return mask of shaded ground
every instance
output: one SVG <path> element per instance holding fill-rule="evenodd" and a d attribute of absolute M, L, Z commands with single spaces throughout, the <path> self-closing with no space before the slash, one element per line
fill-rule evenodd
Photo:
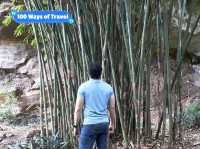
<path fill-rule="evenodd" d="M 36 134 L 39 129 L 39 118 L 38 113 L 39 113 L 38 109 L 27 113 L 24 113 L 11 120 L 0 121 L 0 149 L 6 149 L 11 145 L 26 139 L 32 135 Z"/>
<path fill-rule="evenodd" d="M 15 144 L 19 141 L 21 141 L 33 136 L 39 133 L 40 122 L 39 121 L 39 107 L 35 106 L 34 108 L 29 110 L 28 112 L 24 112 L 13 119 L 10 120 L 0 121 L 0 149 L 7 149 L 10 144 Z M 152 87 L 151 95 L 152 105 L 151 109 L 152 127 L 154 137 L 157 129 L 157 124 L 159 120 L 160 113 L 159 110 L 162 110 L 162 96 L 163 80 L 160 76 L 155 67 L 153 67 L 151 77 Z M 183 72 L 182 83 L 182 99 L 183 109 L 187 102 L 191 100 L 193 97 L 198 96 L 200 97 L 200 87 L 197 87 L 198 84 L 197 80 L 200 79 L 200 75 L 194 73 L 188 66 L 184 66 Z M 182 140 L 177 140 L 177 145 L 172 148 L 178 149 L 182 148 L 189 149 L 200 149 L 200 128 L 194 128 L 192 129 L 188 129 L 182 132 L 182 136 L 183 136 Z M 110 140 L 112 148 L 110 149 L 122 149 L 123 144 L 121 140 L 122 137 L 116 137 Z M 142 145 L 141 146 L 142 149 L 160 148 L 164 148 L 163 146 L 161 147 L 161 141 L 157 140 L 155 141 L 152 140 L 152 144 Z M 161 90 L 155 90 L 159 84 Z M 200 67 L 194 71 L 199 71 Z M 168 123 L 166 123 L 166 124 L 168 128 Z M 32 102 L 34 100 L 31 100 L 31 104 Z"/>
<path fill-rule="evenodd" d="M 38 109 L 34 109 L 36 110 L 19 115 L 15 118 L 11 120 L 1 121 L 0 122 L 0 149 L 8 149 L 10 144 L 11 145 L 16 144 L 16 143 L 34 136 L 34 135 L 38 135 L 39 131 L 39 118 L 38 113 L 39 113 Z M 183 140 L 177 144 L 174 148 L 181 149 L 179 148 L 194 149 L 199 149 L 200 147 L 200 129 L 196 128 L 192 128 L 194 129 L 189 129 L 185 131 L 182 133 L 183 137 Z M 120 137 L 116 137 L 109 141 L 113 144 L 109 146 L 111 147 L 112 145 L 112 149 L 123 149 Z M 159 118 L 159 114 L 158 111 L 153 111 L 151 112 L 152 116 L 152 129 L 156 129 L 157 128 L 156 124 Z M 142 149 L 160 148 L 161 141 L 157 140 L 152 143 L 153 144 L 141 145 Z"/>

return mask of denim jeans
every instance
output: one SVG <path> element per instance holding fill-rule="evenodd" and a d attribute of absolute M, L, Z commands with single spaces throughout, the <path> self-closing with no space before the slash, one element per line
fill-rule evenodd
<path fill-rule="evenodd" d="M 110 124 L 106 123 L 98 123 L 100 124 L 95 124 L 83 125 L 81 129 L 80 139 L 79 144 L 79 149 L 92 149 L 93 147 L 95 142 L 96 142 L 97 148 L 100 149 L 107 149 L 107 143 L 108 129 L 108 125 Z"/>

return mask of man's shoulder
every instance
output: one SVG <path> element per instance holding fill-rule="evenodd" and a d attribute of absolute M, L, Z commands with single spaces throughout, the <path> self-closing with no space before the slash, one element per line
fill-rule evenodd
<path fill-rule="evenodd" d="M 112 89 L 112 86 L 108 83 L 106 81 L 102 81 L 103 84 L 107 87 L 111 89 Z"/>
<path fill-rule="evenodd" d="M 88 87 L 91 87 L 95 84 L 91 81 L 90 80 L 83 82 L 79 87 L 79 88 L 84 89 Z M 100 80 L 100 84 L 105 87 L 111 89 L 112 89 L 112 86 L 108 83 L 102 80 Z"/>
<path fill-rule="evenodd" d="M 78 87 L 82 88 L 86 87 L 89 83 L 89 81 L 86 81 L 84 82 Z"/>

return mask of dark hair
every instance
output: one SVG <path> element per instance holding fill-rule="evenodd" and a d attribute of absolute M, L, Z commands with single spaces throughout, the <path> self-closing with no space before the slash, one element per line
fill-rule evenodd
<path fill-rule="evenodd" d="M 92 79 L 99 79 L 101 77 L 102 69 L 101 65 L 95 62 L 93 62 L 89 64 L 89 74 Z"/>

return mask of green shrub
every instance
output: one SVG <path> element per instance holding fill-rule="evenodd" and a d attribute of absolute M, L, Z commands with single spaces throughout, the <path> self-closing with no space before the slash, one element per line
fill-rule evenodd
<path fill-rule="evenodd" d="M 13 107 L 16 103 L 17 105 L 17 97 L 15 93 L 16 92 L 10 92 L 8 93 L 1 94 L 0 92 L 1 97 L 2 96 L 4 96 L 5 100 L 6 101 L 2 104 L 4 105 L 1 105 L 0 110 L 0 120 L 5 120 L 5 119 L 9 120 L 13 118 L 14 116 L 13 111 L 12 113 L 13 109 Z"/>
<path fill-rule="evenodd" d="M 188 104 L 188 105 L 184 111 L 183 114 L 183 123 L 186 128 L 190 128 L 196 126 L 198 126 L 199 128 L 200 124 L 200 102 L 195 102 Z"/>

